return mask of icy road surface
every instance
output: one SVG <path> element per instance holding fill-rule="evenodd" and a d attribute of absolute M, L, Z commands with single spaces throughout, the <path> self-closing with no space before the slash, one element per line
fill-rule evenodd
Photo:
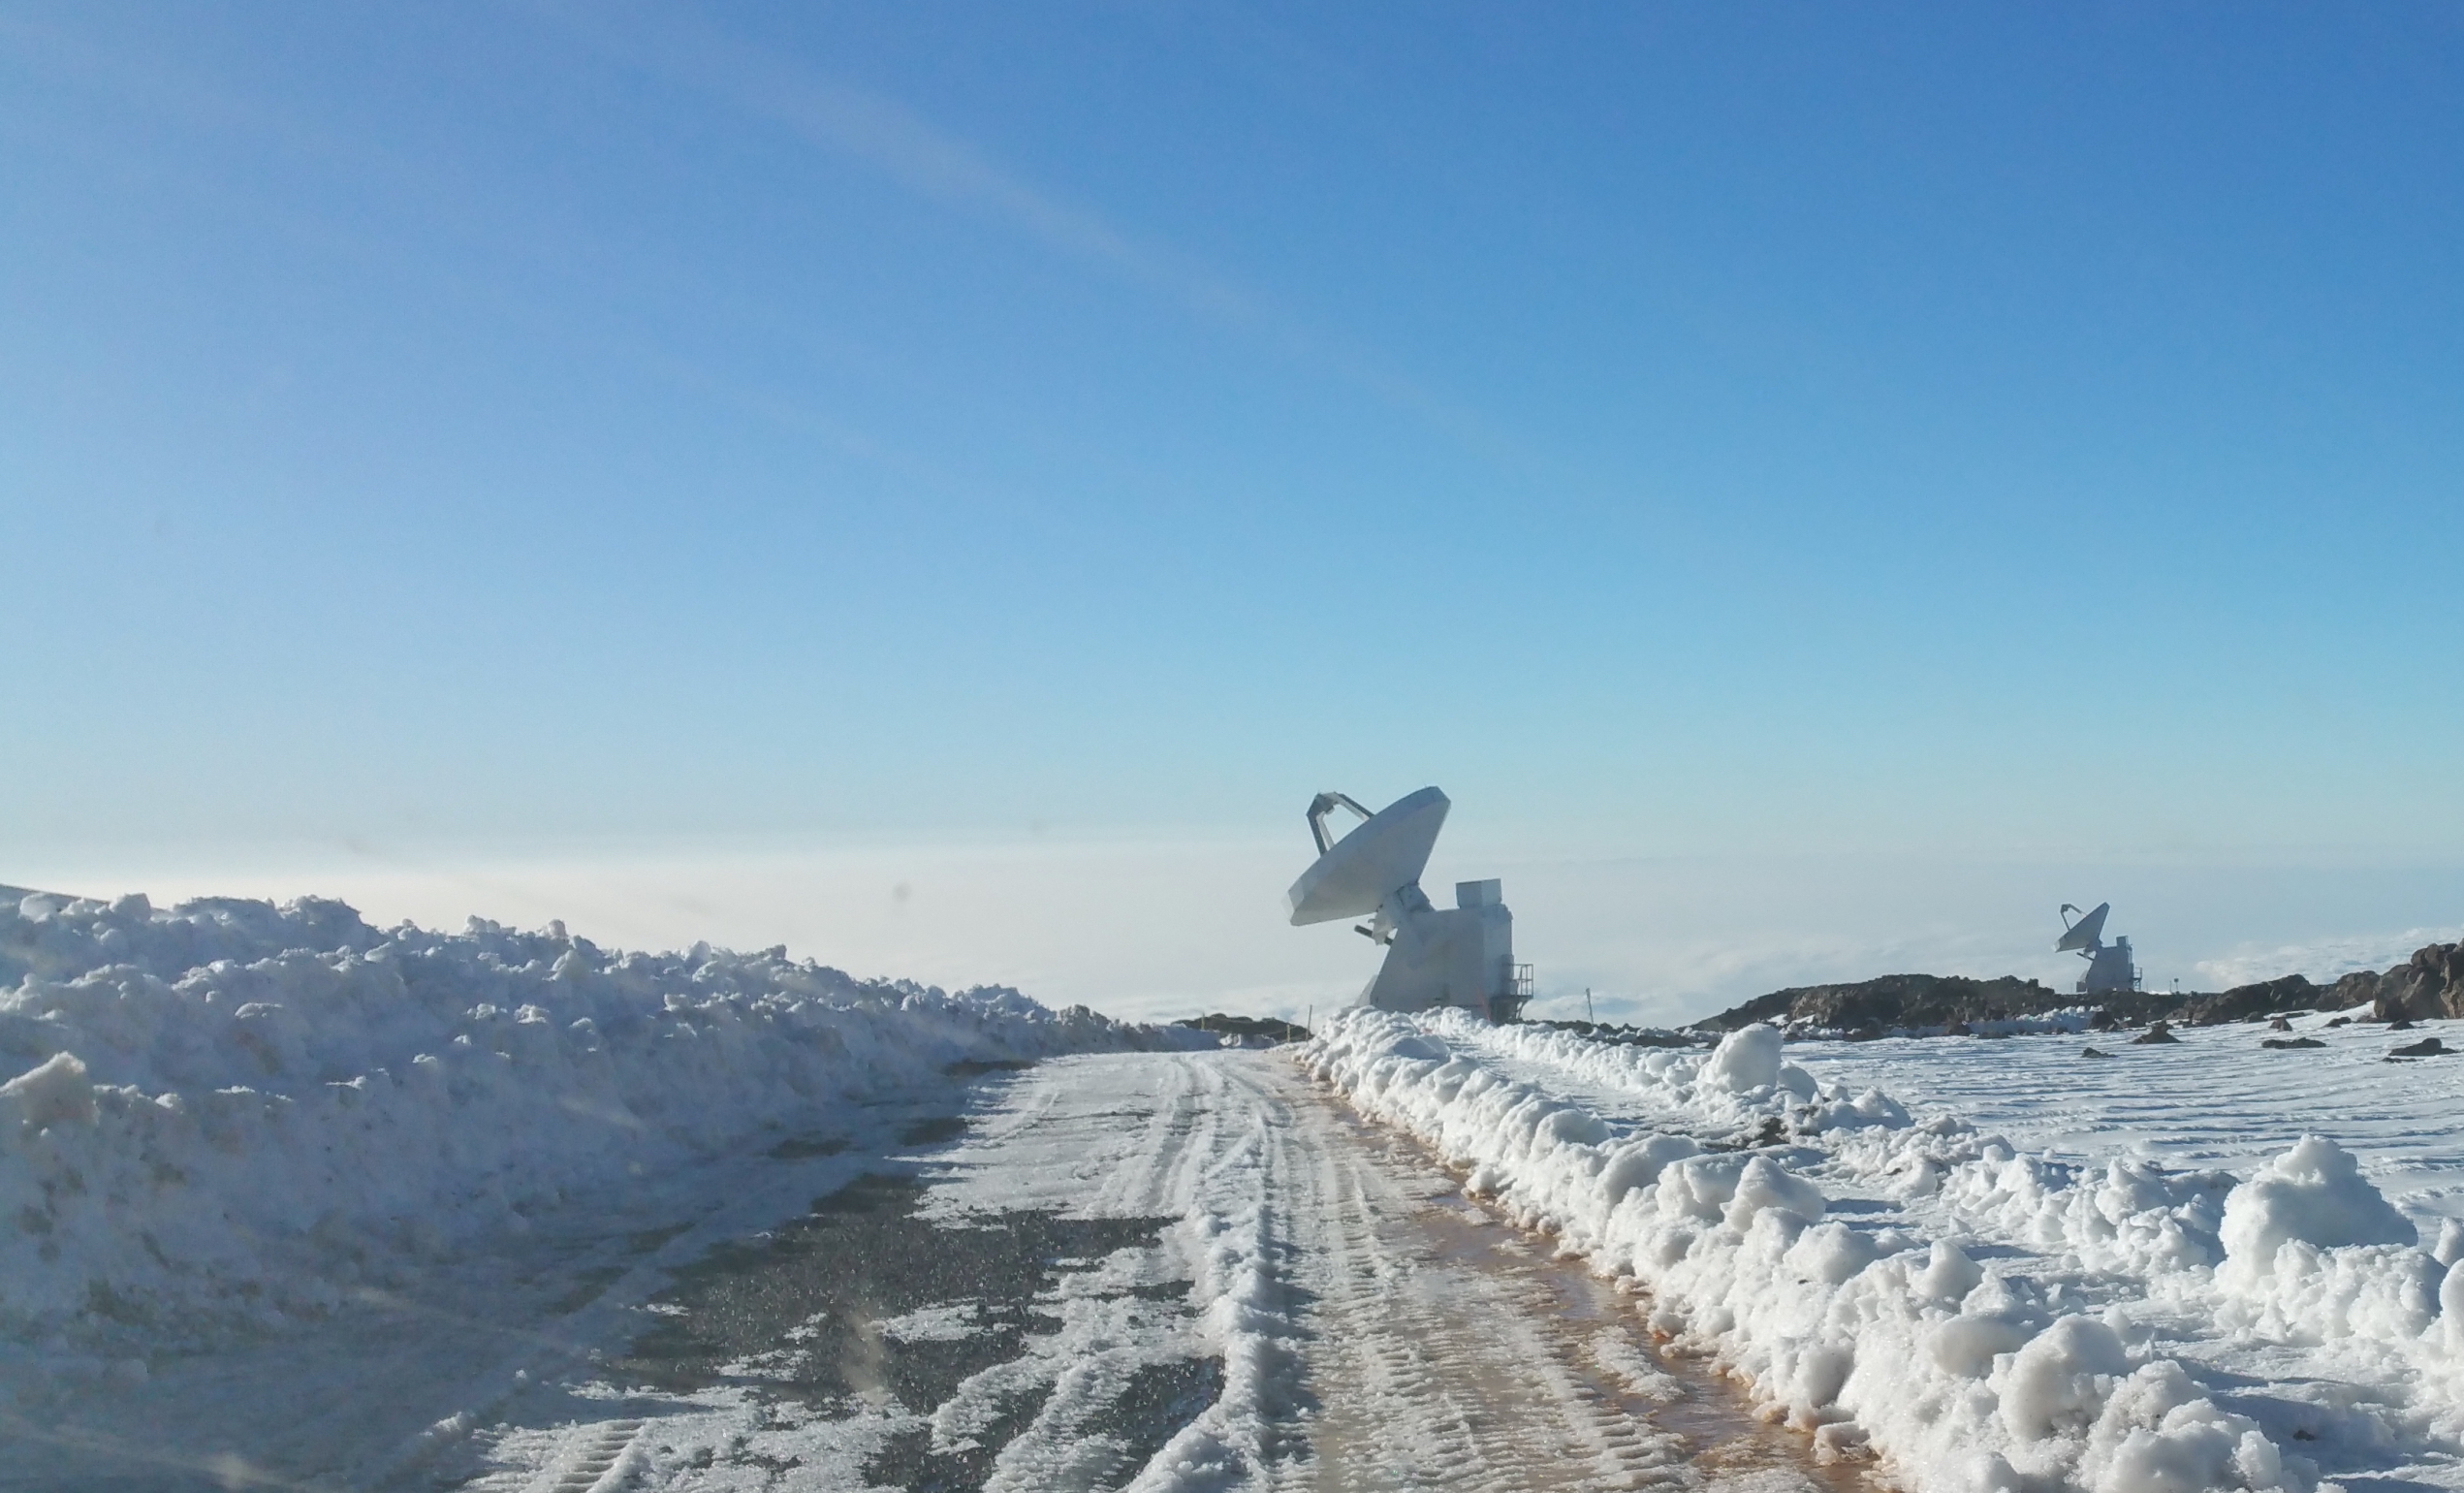
<path fill-rule="evenodd" d="M 411 1292 L 368 1293 L 319 1329 L 157 1364 L 149 1380 L 69 1395 L 45 1424 L 18 1421 L 0 1487 L 335 1487 L 574 1493 L 626 1489 L 1594 1488 L 1808 1489 L 1849 1481 L 1804 1463 L 1805 1438 L 1755 1422 L 1733 1391 L 1657 1355 L 1632 1300 L 1481 1209 L 1412 1141 L 1364 1122 L 1278 1052 L 1072 1056 L 979 1078 L 963 1115 L 919 1104 L 875 1106 L 854 1130 L 809 1134 L 538 1223 L 531 1239 L 463 1256 Z"/>

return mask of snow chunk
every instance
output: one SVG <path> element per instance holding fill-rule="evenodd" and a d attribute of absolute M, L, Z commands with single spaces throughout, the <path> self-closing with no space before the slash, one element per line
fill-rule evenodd
<path fill-rule="evenodd" d="M 2280 1452 L 2250 1418 L 2226 1412 L 2197 1394 L 2179 1365 L 2168 1360 L 2148 1364 L 2116 1384 L 2090 1436 L 2080 1480 L 2095 1493 L 2202 1493 L 2206 1490 L 2305 1488 L 2309 1478 L 2290 1477 Z"/>
<path fill-rule="evenodd" d="M 2028 1332 L 2024 1325 L 1998 1315 L 1959 1315 L 1938 1323 L 1927 1336 L 1926 1349 L 1931 1361 L 1944 1374 L 1958 1379 L 1982 1380 L 1988 1375 L 1999 1355 L 2014 1352 L 2028 1342 Z"/>
<path fill-rule="evenodd" d="M 1656 1134 L 1614 1151 L 1600 1171 L 1599 1182 L 1603 1202 L 1613 1206 L 1634 1189 L 1652 1187 L 1670 1163 L 1700 1154 L 1700 1146 L 1687 1137 Z"/>
<path fill-rule="evenodd" d="M 1745 1230 L 1762 1211 L 1779 1211 L 1808 1223 L 1820 1219 L 1827 1205 L 1819 1190 L 1767 1158 L 1755 1157 L 1747 1163 L 1736 1183 L 1734 1191 L 1722 1216 L 1731 1226 Z"/>
<path fill-rule="evenodd" d="M 2123 1344 L 2112 1328 L 2099 1320 L 2076 1315 L 2060 1318 L 2016 1352 L 2002 1389 L 2001 1414 L 2012 1433 L 2023 1441 L 2037 1441 L 2063 1431 L 2084 1431 L 2103 1409 L 2111 1380 L 2128 1370 Z"/>
<path fill-rule="evenodd" d="M 2228 1270 L 2246 1282 L 2273 1274 L 2283 1246 L 2295 1241 L 2321 1248 L 2357 1245 L 2415 1244 L 2418 1233 L 2414 1225 L 2360 1175 L 2354 1159 L 2332 1141 L 2311 1134 L 2272 1160 L 2227 1195 L 2221 1231 Z"/>
<path fill-rule="evenodd" d="M 32 1133 L 63 1121 L 93 1125 L 98 1117 L 95 1094 L 84 1064 L 70 1052 L 58 1052 L 40 1065 L 0 1085 L 0 1121 L 14 1117 L 20 1132 Z"/>
<path fill-rule="evenodd" d="M 1982 1283 L 1984 1271 L 1959 1244 L 1951 1240 L 1938 1239 L 1931 1244 L 1928 1266 L 1917 1278 L 1915 1285 L 1922 1293 L 1937 1300 L 1956 1304 Z"/>
<path fill-rule="evenodd" d="M 1384 1051 L 1386 1056 L 1418 1062 L 1444 1062 L 1451 1056 L 1443 1046 L 1428 1038 L 1415 1035 L 1399 1035 L 1386 1044 Z"/>
<path fill-rule="evenodd" d="M 1702 1082 L 1739 1095 L 1779 1085 L 1782 1074 L 1783 1036 L 1777 1028 L 1765 1023 L 1755 1023 L 1724 1036 L 1702 1067 Z"/>
<path fill-rule="evenodd" d="M 2464 1260 L 2448 1266 L 2439 1289 L 2439 1301 L 2445 1341 L 2450 1354 L 2464 1355 Z"/>
<path fill-rule="evenodd" d="M 1705 1222 L 1719 1220 L 1734 1195 L 1745 1165 L 1734 1154 L 1688 1158 L 1671 1164 L 1662 1173 L 1657 1191 L 1658 1212 L 1663 1217 L 1673 1220 L 1689 1218 Z"/>

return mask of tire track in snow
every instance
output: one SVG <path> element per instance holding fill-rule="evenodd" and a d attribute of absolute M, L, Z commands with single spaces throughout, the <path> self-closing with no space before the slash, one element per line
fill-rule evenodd
<path fill-rule="evenodd" d="M 1713 1444 L 1735 1430 L 1660 1424 L 1673 1393 L 1633 1306 L 1461 1198 L 1459 1182 L 1410 1140 L 1362 1121 L 1276 1054 L 1228 1053 L 1064 1060 L 1007 1082 L 967 1139 L 921 1163 L 931 1183 L 918 1208 L 946 1227 L 1019 1208 L 1077 1219 L 1183 1219 L 1155 1240 L 1039 1300 L 1057 1328 L 941 1405 L 882 1406 L 882 1434 L 944 1418 L 976 1424 L 959 1411 L 1041 1385 L 976 1477 L 989 1489 L 1255 1488 L 1334 1493 L 1397 1490 L 1807 1489 L 1811 1484 L 1783 1454 L 1722 1458 Z M 473 1485 L 491 1493 L 608 1493 L 624 1488 L 853 1486 L 878 1437 L 849 1421 L 778 1419 L 783 1407 L 718 1397 L 626 1405 L 647 1423 L 591 1419 L 543 1438 L 521 1465 Z M 1179 1439 L 1150 1459 L 1108 1419 L 1137 1374 L 1212 1350 L 1228 1366 Z M 1195 1275 L 1194 1317 L 1139 1307 L 1134 1295 Z M 1258 1268 L 1251 1286 L 1222 1272 L 1226 1250 Z M 1193 1444 L 1214 1465 L 1175 1470 Z"/>
<path fill-rule="evenodd" d="M 1315 1405 L 1309 1460 L 1284 1468 L 1278 1486 L 1332 1493 L 1395 1489 L 1591 1490 L 1652 1487 L 1817 1487 L 1720 1385 L 1697 1385 L 1691 1396 L 1695 1435 L 1681 1435 L 1655 1422 L 1663 1399 L 1688 1392 L 1648 1364 L 1651 1349 L 1638 1316 L 1572 1267 L 1590 1315 L 1576 1317 L 1544 1278 L 1551 1266 L 1515 1233 L 1451 1197 L 1459 1185 L 1416 1147 L 1365 1124 L 1296 1077 L 1282 1095 L 1277 1147 L 1292 1281 L 1307 1306 L 1307 1386 Z M 1692 1451 L 1718 1453 L 1698 1465 Z"/>

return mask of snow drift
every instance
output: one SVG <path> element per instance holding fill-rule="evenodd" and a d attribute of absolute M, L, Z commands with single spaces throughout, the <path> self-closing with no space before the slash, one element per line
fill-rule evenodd
<path fill-rule="evenodd" d="M 2332 1487 L 2281 1439 L 2294 1433 L 2330 1450 L 2341 1437 L 2324 1404 L 2311 1425 L 2262 1427 L 2257 1400 L 2209 1392 L 2169 1348 L 2189 1311 L 2235 1335 L 2214 1357 L 2313 1350 L 2323 1378 L 2368 1386 L 2339 1403 L 2396 1406 L 2342 1440 L 2445 1438 L 2464 1340 L 2440 1318 L 2464 1304 L 2464 1279 L 2440 1261 L 2464 1251 L 2464 1235 L 2431 1253 L 2332 1141 L 2312 1136 L 2245 1181 L 2215 1172 L 2176 1174 L 2136 1159 L 2089 1169 L 2029 1157 L 1947 1115 L 1917 1123 L 1888 1095 L 1824 1087 L 1784 1059 L 1776 1031 L 1747 1027 L 1708 1054 L 1615 1047 L 1532 1029 L 1491 1029 L 1456 1019 L 1348 1012 L 1328 1024 L 1303 1059 L 1365 1114 L 1413 1132 L 1469 1170 L 1467 1185 L 1600 1269 L 1649 1287 L 1653 1326 L 1714 1357 L 1831 1457 L 1876 1452 L 1913 1489 L 2090 1489 L 2100 1493 Z M 1861 1201 L 1838 1218 L 1816 1175 L 1852 1185 Z M 1613 1120 L 1566 1092 L 1621 1096 Z"/>
<path fill-rule="evenodd" d="M 355 1284 L 472 1238 L 529 1227 L 527 1215 L 575 1191 L 667 1168 L 782 1127 L 810 1131 L 847 1103 L 946 1083 L 949 1064 L 1128 1047 L 1215 1045 L 1204 1033 L 1122 1025 L 1079 1007 L 1056 1013 L 1008 989 L 942 990 L 859 979 L 774 950 L 616 953 L 552 928 L 524 934 L 475 919 L 461 935 L 371 927 L 341 903 L 204 900 L 160 912 L 140 896 L 108 904 L 37 895 L 0 904 L 0 1334 L 21 1340 L 143 1334 L 153 1343 L 330 1307 Z"/>

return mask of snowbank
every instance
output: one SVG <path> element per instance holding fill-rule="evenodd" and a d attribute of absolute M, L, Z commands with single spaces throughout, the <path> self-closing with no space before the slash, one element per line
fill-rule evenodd
<path fill-rule="evenodd" d="M 2202 1315 L 2265 1353 L 2327 1343 L 2333 1369 L 2385 1401 L 2451 1402 L 2464 1343 L 2444 1314 L 2464 1307 L 2464 1279 L 2440 1261 L 2464 1250 L 2462 1234 L 2434 1257 L 2334 1143 L 2311 1137 L 2244 1182 L 2217 1172 L 2175 1174 L 2140 1159 L 2083 1169 L 2031 1157 L 1948 1116 L 1918 1124 L 1889 1096 L 1823 1087 L 1782 1060 L 1778 1033 L 1765 1026 L 1733 1032 L 1711 1054 L 1619 1049 L 1532 1029 L 1489 1029 L 1450 1013 L 1417 1019 L 1358 1010 L 1331 1020 L 1302 1058 L 1365 1114 L 1409 1130 L 1469 1169 L 1469 1187 L 1608 1272 L 1649 1287 L 1654 1325 L 1718 1360 L 1832 1458 L 1870 1449 L 1914 1489 L 2087 1489 L 2109 1493 L 2212 1488 L 2308 1490 L 2319 1470 L 2250 1415 L 2222 1404 L 2162 1345 Z M 1812 1172 L 1854 1180 L 1910 1208 L 1837 1218 Z M 1637 1099 L 1615 1120 L 1556 1091 L 1588 1087 Z M 2452 1434 L 2434 1408 L 2399 1429 L 2408 1437 Z M 2055 1262 L 2040 1272 L 2018 1268 L 2021 1254 Z"/>
<path fill-rule="evenodd" d="M 2417 1248 L 2417 1227 L 2361 1177 L 2353 1159 L 2327 1139 L 2310 1135 L 2268 1163 L 2227 1196 L 2220 1235 L 2226 1257 L 2217 1283 L 2248 1310 L 2236 1317 L 2271 1336 L 2316 1342 L 2353 1338 L 2400 1344 L 2418 1339 L 2439 1313 L 2444 1268 Z"/>
<path fill-rule="evenodd" d="M 1122 1025 L 1079 1007 L 1057 1013 L 1003 988 L 960 993 L 873 981 L 769 952 L 615 953 L 552 928 L 524 934 L 474 919 L 462 935 L 370 927 L 341 903 L 205 900 L 159 912 L 139 896 L 111 904 L 33 896 L 0 906 L 0 1337 L 99 1340 L 142 1333 L 151 1344 L 330 1307 L 356 1285 L 475 1237 L 529 1227 L 526 1215 L 574 1191 L 678 1165 L 771 1129 L 827 1128 L 838 1106 L 949 1081 L 952 1063 L 1019 1061 L 1068 1051 L 1215 1045 L 1203 1032 Z"/>

